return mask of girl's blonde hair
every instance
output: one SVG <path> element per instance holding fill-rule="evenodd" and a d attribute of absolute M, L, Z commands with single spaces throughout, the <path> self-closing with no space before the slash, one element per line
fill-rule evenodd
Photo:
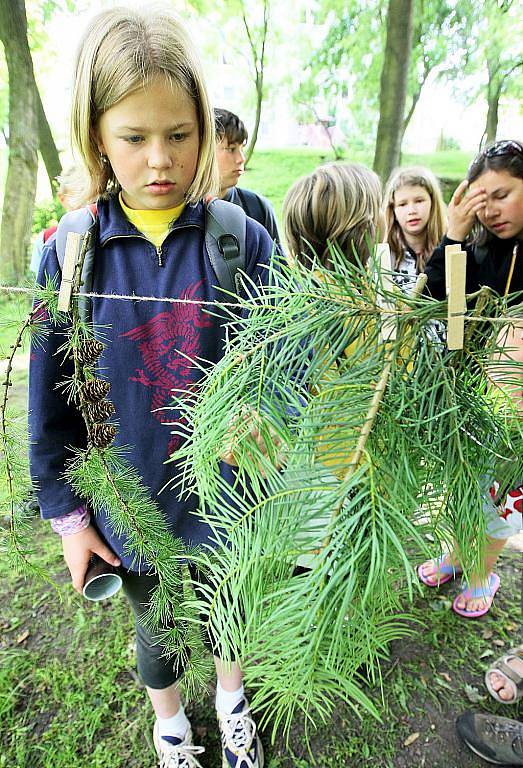
<path fill-rule="evenodd" d="M 159 75 L 164 75 L 174 88 L 181 88 L 192 100 L 195 106 L 199 125 L 199 153 L 196 174 L 186 195 L 186 202 L 194 203 L 207 194 L 216 192 L 218 188 L 218 174 L 215 156 L 215 140 L 214 117 L 207 93 L 200 62 L 192 42 L 180 22 L 167 10 L 148 10 L 143 12 L 121 7 L 100 13 L 90 23 L 79 45 L 74 76 L 71 123 L 72 140 L 88 170 L 89 186 L 84 195 L 85 199 L 92 200 L 108 192 L 119 191 L 120 187 L 110 165 L 99 153 L 96 138 L 96 126 L 101 115 L 138 88 L 145 87 Z"/>
<path fill-rule="evenodd" d="M 370 255 L 369 249 L 375 241 L 379 225 L 381 198 L 381 184 L 379 178 L 374 172 L 359 164 L 332 162 L 319 167 L 313 172 L 295 182 L 286 195 L 283 205 L 284 230 L 288 247 L 292 256 L 309 267 L 315 255 L 326 268 L 333 268 L 328 244 L 336 244 L 349 261 L 365 264 Z"/>
<path fill-rule="evenodd" d="M 404 251 L 407 246 L 394 212 L 395 203 L 394 198 L 396 192 L 403 186 L 421 186 L 428 194 L 431 201 L 431 208 L 425 234 L 424 253 L 417 256 L 417 271 L 422 272 L 428 259 L 445 233 L 446 224 L 445 207 L 440 186 L 436 177 L 428 168 L 421 166 L 394 169 L 386 184 L 383 203 L 386 229 L 386 239 L 391 249 L 394 267 L 397 268 L 403 259 Z"/>

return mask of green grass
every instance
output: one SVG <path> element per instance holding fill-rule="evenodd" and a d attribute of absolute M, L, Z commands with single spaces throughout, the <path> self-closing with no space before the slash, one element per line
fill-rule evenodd
<path fill-rule="evenodd" d="M 295 180 L 315 169 L 318 165 L 333 160 L 332 154 L 326 151 L 301 149 L 256 150 L 239 185 L 264 195 L 270 200 L 274 208 L 279 222 L 281 222 L 281 208 L 286 192 Z M 436 175 L 450 184 L 444 184 L 445 197 L 449 200 L 449 194 L 464 176 L 471 158 L 469 153 L 455 150 L 421 155 L 404 155 L 402 165 L 420 164 L 429 167 Z M 372 153 L 359 151 L 346 154 L 345 161 L 358 162 L 372 166 Z"/>
<path fill-rule="evenodd" d="M 58 538 L 41 522 L 35 519 L 32 527 L 39 544 L 38 565 L 44 565 L 59 585 L 57 590 L 43 582 L 23 579 L 0 563 L 1 638 L 0 643 L 0 768 L 139 768 L 155 765 L 151 740 L 152 712 L 136 676 L 132 624 L 122 593 L 102 604 L 88 604 L 69 587 Z M 389 660 L 384 663 L 381 689 L 370 684 L 369 691 L 382 713 L 383 726 L 370 718 L 357 719 L 345 704 L 338 706 L 329 725 L 312 734 L 312 747 L 319 767 L 364 766 L 371 768 L 415 768 L 424 764 L 433 768 L 480 768 L 481 763 L 466 752 L 458 753 L 448 734 L 453 734 L 455 715 L 472 706 L 467 697 L 467 685 L 474 687 L 482 698 L 475 708 L 515 717 L 518 709 L 498 706 L 486 695 L 482 682 L 485 665 L 515 642 L 518 619 L 518 555 L 511 553 L 502 558 L 503 587 L 490 614 L 480 622 L 459 620 L 449 609 L 449 597 L 456 589 L 451 585 L 438 592 L 426 590 L 415 598 L 414 610 L 423 622 L 417 636 L 392 646 Z M 221 764 L 211 695 L 187 707 L 198 740 L 208 748 L 201 761 L 204 768 L 217 768 Z M 267 768 L 314 768 L 304 743 L 302 722 L 296 721 L 288 747 L 279 738 L 272 747 L 264 737 L 268 755 Z M 404 744 L 416 732 L 420 735 L 410 747 Z"/>

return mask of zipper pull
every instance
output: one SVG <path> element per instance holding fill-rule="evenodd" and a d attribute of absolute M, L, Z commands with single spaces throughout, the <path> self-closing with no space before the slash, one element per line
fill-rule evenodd
<path fill-rule="evenodd" d="M 157 246 L 156 250 L 158 259 L 158 265 L 159 267 L 163 267 L 162 254 L 162 248 L 161 246 Z"/>

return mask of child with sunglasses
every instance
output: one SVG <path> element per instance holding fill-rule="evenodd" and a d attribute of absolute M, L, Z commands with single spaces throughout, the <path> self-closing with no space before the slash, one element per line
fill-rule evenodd
<path fill-rule="evenodd" d="M 466 282 L 466 294 L 472 293 L 487 285 L 503 297 L 523 290 L 523 145 L 514 139 L 497 142 L 480 153 L 471 164 L 466 178 L 455 191 L 448 208 L 448 225 L 447 232 L 426 266 L 428 292 L 437 299 L 445 298 L 445 246 L 458 242 L 467 253 Z M 499 578 L 492 570 L 507 540 L 515 531 L 510 521 L 521 520 L 520 512 L 523 506 L 523 486 L 511 490 L 504 499 L 498 498 L 499 485 L 495 482 L 485 500 L 486 532 L 484 572 L 471 574 L 470 582 L 454 600 L 453 611 L 466 618 L 476 618 L 488 612 L 499 585 Z M 439 558 L 422 564 L 418 570 L 419 577 L 427 586 L 436 587 L 456 577 L 461 571 L 457 553 L 452 550 Z M 505 345 L 517 352 L 506 355 L 516 358 L 523 341 L 523 329 L 516 327 L 509 334 L 511 341 Z"/>

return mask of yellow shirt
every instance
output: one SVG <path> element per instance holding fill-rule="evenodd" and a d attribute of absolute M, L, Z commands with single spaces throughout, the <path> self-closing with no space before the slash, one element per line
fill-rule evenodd
<path fill-rule="evenodd" d="M 159 210 L 137 210 L 128 208 L 123 201 L 121 192 L 119 198 L 120 204 L 125 214 L 131 223 L 138 229 L 158 248 L 161 246 L 170 229 L 172 224 L 179 218 L 185 207 L 185 202 L 174 208 Z"/>

